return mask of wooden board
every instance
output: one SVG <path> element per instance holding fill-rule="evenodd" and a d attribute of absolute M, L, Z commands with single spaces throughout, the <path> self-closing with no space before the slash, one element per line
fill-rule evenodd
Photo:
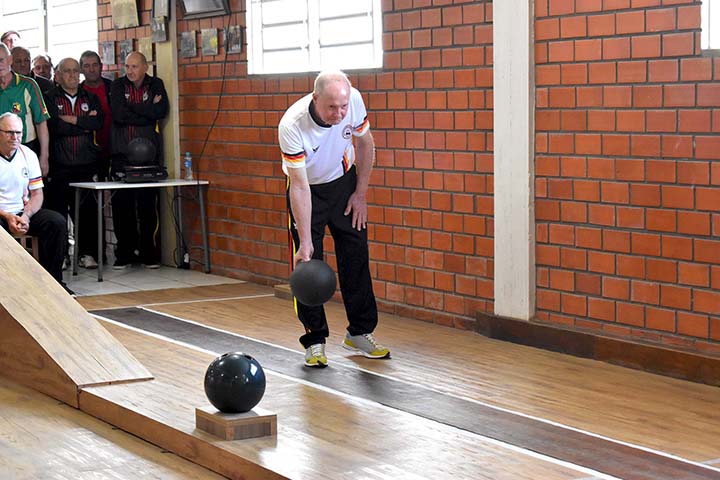
<path fill-rule="evenodd" d="M 196 407 L 196 427 L 220 438 L 226 440 L 235 440 L 277 435 L 277 415 L 264 409 L 257 407 L 248 412 L 240 413 L 223 413 L 211 406 Z"/>
<path fill-rule="evenodd" d="M 81 386 L 145 380 L 152 378 L 152 374 L 141 364 L 79 304 L 4 230 L 0 228 L 0 277 L 13 280 L 0 291 L 0 327 L 11 334 L 0 336 L 0 373 L 72 405 L 77 407 L 77 388 Z"/>

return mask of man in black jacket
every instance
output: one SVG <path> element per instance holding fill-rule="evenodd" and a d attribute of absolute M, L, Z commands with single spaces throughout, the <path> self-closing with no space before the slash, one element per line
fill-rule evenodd
<path fill-rule="evenodd" d="M 126 75 L 112 81 L 110 98 L 113 123 L 111 134 L 113 172 L 116 176 L 124 171 L 125 167 L 132 163 L 132 155 L 127 148 L 133 139 L 144 138 L 155 146 L 155 164 L 163 165 L 163 151 L 160 121 L 167 116 L 169 109 L 168 97 L 162 80 L 147 74 L 148 64 L 144 55 L 138 52 L 131 52 L 125 60 Z M 121 189 L 116 192 L 112 201 L 114 230 L 117 240 L 114 269 L 123 269 L 135 261 L 141 262 L 148 268 L 158 268 L 160 264 L 159 219 L 158 190 L 154 188 L 147 189 Z"/>
<path fill-rule="evenodd" d="M 68 183 L 93 181 L 97 179 L 99 166 L 98 158 L 99 148 L 95 140 L 95 135 L 103 126 L 103 114 L 99 99 L 93 94 L 79 87 L 80 65 L 75 59 L 65 58 L 58 63 L 55 78 L 58 85 L 46 93 L 46 103 L 50 114 L 49 127 L 51 139 L 50 146 L 50 166 L 48 182 L 48 199 L 47 206 L 65 216 L 69 213 L 74 217 L 74 191 Z M 79 266 L 86 268 L 98 268 L 94 255 L 97 250 L 97 207 L 95 196 L 91 194 L 80 205 L 80 220 L 83 226 L 79 242 Z"/>

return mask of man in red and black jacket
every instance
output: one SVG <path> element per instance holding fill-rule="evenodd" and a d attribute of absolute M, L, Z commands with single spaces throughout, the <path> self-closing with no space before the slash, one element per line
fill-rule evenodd
<path fill-rule="evenodd" d="M 48 121 L 50 134 L 50 145 L 48 185 L 47 190 L 47 207 L 57 211 L 65 216 L 69 213 L 74 219 L 74 191 L 68 183 L 94 181 L 98 178 L 99 164 L 99 148 L 95 140 L 96 133 L 103 127 L 103 114 L 98 97 L 79 87 L 80 65 L 75 59 L 65 58 L 58 63 L 55 76 L 57 86 L 46 93 L 46 104 L 51 117 Z M 97 268 L 97 263 L 94 257 L 97 247 L 97 207 L 95 196 L 91 194 L 81 204 L 80 213 L 82 228 L 79 242 L 79 266 L 86 268 Z"/>
<path fill-rule="evenodd" d="M 142 138 L 151 142 L 155 148 L 154 162 L 158 165 L 163 165 L 163 151 L 160 121 L 167 116 L 169 109 L 168 97 L 162 80 L 147 74 L 148 64 L 144 55 L 138 52 L 131 52 L 125 60 L 126 75 L 112 81 L 110 98 L 113 126 L 111 133 L 112 159 L 112 167 L 114 175 L 123 172 L 126 166 L 133 164 L 133 159 L 129 157 L 128 145 L 136 138 Z M 123 269 L 137 261 L 144 264 L 146 268 L 158 268 L 160 264 L 160 254 L 158 200 L 158 190 L 154 188 L 120 190 L 114 195 L 112 203 L 114 229 L 117 240 L 114 269 Z"/>
<path fill-rule="evenodd" d="M 100 159 L 101 169 L 100 180 L 104 180 L 109 176 L 111 155 L 110 138 L 110 133 L 112 125 L 112 117 L 110 107 L 110 100 L 111 80 L 102 77 L 103 65 L 99 56 L 96 52 L 89 50 L 82 53 L 79 61 L 81 72 L 85 78 L 80 87 L 97 96 L 99 100 L 104 116 L 104 121 L 103 128 L 96 134 L 96 140 L 100 148 Z"/>

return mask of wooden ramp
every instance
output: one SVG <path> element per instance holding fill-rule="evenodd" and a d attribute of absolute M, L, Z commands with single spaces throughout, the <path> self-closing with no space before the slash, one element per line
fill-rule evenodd
<path fill-rule="evenodd" d="M 152 379 L 152 374 L 128 352 L 126 348 L 119 342 L 50 276 L 4 229 L 0 228 L 0 274 L 7 281 L 0 293 L 0 329 L 3 333 L 0 337 L 0 374 L 75 407 L 79 405 L 79 389 L 86 386 L 130 382 Z"/>

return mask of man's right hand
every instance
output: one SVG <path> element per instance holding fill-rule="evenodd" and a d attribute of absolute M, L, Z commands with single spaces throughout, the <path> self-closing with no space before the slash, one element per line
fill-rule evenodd
<path fill-rule="evenodd" d="M 302 244 L 296 253 L 294 258 L 295 266 L 298 262 L 305 261 L 309 261 L 312 257 L 314 250 L 312 243 L 307 246 L 303 246 Z"/>
<path fill-rule="evenodd" d="M 24 235 L 28 233 L 29 224 L 23 220 L 20 216 L 14 215 L 10 215 L 7 219 L 8 224 L 8 228 L 11 234 L 16 235 Z"/>

